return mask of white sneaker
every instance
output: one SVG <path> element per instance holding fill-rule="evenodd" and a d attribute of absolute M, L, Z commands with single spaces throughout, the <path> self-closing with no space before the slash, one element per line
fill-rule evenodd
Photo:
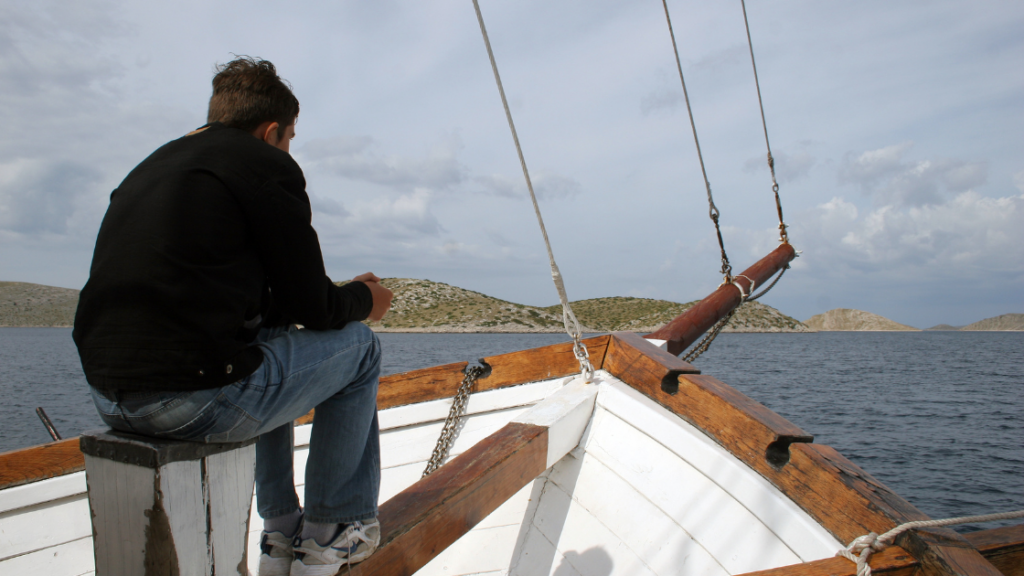
<path fill-rule="evenodd" d="M 328 546 L 321 546 L 312 538 L 300 541 L 301 536 L 297 536 L 293 543 L 294 559 L 291 565 L 290 576 L 335 576 L 342 565 L 358 563 L 366 559 L 376 550 L 380 540 L 380 525 L 376 518 L 346 524 Z"/>
<path fill-rule="evenodd" d="M 289 576 L 293 557 L 293 539 L 280 532 L 271 532 L 263 531 L 260 540 L 260 546 L 261 552 L 258 572 L 258 576 Z"/>

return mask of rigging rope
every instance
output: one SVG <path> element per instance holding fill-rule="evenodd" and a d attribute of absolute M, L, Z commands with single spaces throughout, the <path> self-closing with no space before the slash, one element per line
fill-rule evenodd
<path fill-rule="evenodd" d="M 772 182 L 772 189 L 774 194 L 779 220 L 780 242 L 784 243 L 788 243 L 788 235 L 786 231 L 787 227 L 784 222 L 783 213 L 779 192 L 779 186 L 776 179 L 774 163 L 774 159 L 771 152 L 762 98 L 759 83 L 750 30 L 745 4 L 745 0 L 741 0 L 741 3 L 754 76 L 763 128 L 765 137 L 767 152 L 767 160 L 770 171 Z"/>
<path fill-rule="evenodd" d="M 594 372 L 586 347 L 581 341 L 582 329 L 572 309 L 567 296 L 561 274 L 556 263 L 537 200 L 503 87 L 481 11 L 478 0 L 473 0 L 474 6 L 491 65 L 527 185 L 547 250 L 553 279 L 563 310 L 563 323 L 568 334 L 572 338 L 574 355 L 579 362 L 582 375 L 587 383 L 592 380 Z"/>
<path fill-rule="evenodd" d="M 886 548 L 897 536 L 910 529 L 947 526 L 975 522 L 987 522 L 1005 519 L 1024 518 L 1024 510 L 1010 512 L 953 518 L 940 520 L 911 521 L 898 526 L 880 536 L 873 532 L 855 539 L 845 548 L 836 553 L 837 557 L 845 557 L 857 564 L 857 576 L 871 576 L 872 572 L 868 562 L 872 553 Z"/>
<path fill-rule="evenodd" d="M 667 5 L 667 0 L 662 0 L 676 60 L 678 73 L 681 81 L 692 131 L 700 165 L 705 184 L 709 206 L 709 216 L 714 223 L 718 241 L 720 247 L 722 264 L 721 273 L 725 275 L 725 283 L 732 282 L 732 268 L 727 256 L 719 223 L 720 213 L 714 202 L 710 183 L 707 176 L 689 98 L 681 65 L 681 61 Z"/>

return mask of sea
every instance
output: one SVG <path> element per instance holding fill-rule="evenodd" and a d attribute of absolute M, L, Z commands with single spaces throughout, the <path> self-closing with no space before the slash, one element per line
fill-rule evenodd
<path fill-rule="evenodd" d="M 704 373 L 727 383 L 770 408 L 814 436 L 817 443 L 832 446 L 931 517 L 944 518 L 1024 509 L 1024 332 L 871 332 L 791 334 L 722 334 L 695 364 Z M 67 438 L 103 426 L 94 410 L 68 328 L 0 328 L 0 453 L 51 441 L 35 410 L 42 406 L 60 434 Z M 564 334 L 414 334 L 382 333 L 383 373 L 389 374 L 568 341 Z M 961 533 L 1013 524 L 1014 520 L 956 527 Z"/>

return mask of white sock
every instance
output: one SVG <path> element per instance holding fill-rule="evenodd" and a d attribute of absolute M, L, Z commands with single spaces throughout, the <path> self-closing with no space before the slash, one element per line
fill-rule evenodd
<path fill-rule="evenodd" d="M 303 527 L 302 532 L 302 540 L 313 538 L 319 546 L 327 546 L 332 542 L 339 530 L 340 524 L 334 523 L 322 523 L 306 522 Z"/>
<path fill-rule="evenodd" d="M 296 532 L 303 514 L 301 509 L 297 509 L 291 513 L 268 519 L 264 519 L 264 530 L 267 532 L 280 532 L 288 536 L 293 536 Z"/>

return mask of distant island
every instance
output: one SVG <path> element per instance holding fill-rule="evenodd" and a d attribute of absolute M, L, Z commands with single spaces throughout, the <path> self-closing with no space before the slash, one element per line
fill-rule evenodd
<path fill-rule="evenodd" d="M 447 284 L 425 280 L 389 277 L 381 282 L 395 293 L 392 309 L 381 323 L 370 324 L 374 329 L 381 332 L 547 332 L 555 333 L 564 331 L 561 306 L 537 307 L 513 303 Z M 651 332 L 669 322 L 697 302 L 679 303 L 662 300 L 628 297 L 608 297 L 571 302 L 573 310 L 586 332 L 632 331 L 637 332 Z M 812 332 L 803 323 L 763 304 L 752 302 L 741 307 L 724 331 L 731 332 Z"/>
<path fill-rule="evenodd" d="M 537 307 L 513 303 L 447 284 L 426 280 L 403 278 L 386 278 L 381 282 L 395 293 L 393 306 L 383 322 L 370 324 L 376 332 L 481 333 L 498 332 L 521 333 L 564 331 L 560 305 Z M 801 322 L 759 302 L 749 302 L 740 307 L 724 332 L 766 332 L 793 333 L 823 331 L 916 331 L 920 330 L 868 312 L 849 309 L 834 309 Z M 679 303 L 663 300 L 629 297 L 607 297 L 572 302 L 573 309 L 586 332 L 594 333 L 616 331 L 652 332 L 698 302 Z M 19 282 L 0 282 L 0 327 L 69 327 L 73 324 L 79 290 Z M 938 325 L 928 330 L 997 331 L 1024 331 L 1024 314 L 1006 314 L 961 327 Z"/>
<path fill-rule="evenodd" d="M 513 303 L 447 284 L 426 280 L 403 278 L 386 278 L 381 282 L 395 293 L 392 309 L 382 322 L 370 324 L 376 332 L 484 333 L 495 332 L 526 333 L 539 332 L 558 333 L 564 330 L 560 305 L 537 307 Z M 0 282 L 0 327 L 72 327 L 78 299 L 78 290 L 17 282 Z M 608 297 L 572 302 L 573 309 L 586 332 L 632 331 L 649 332 L 662 326 L 697 302 L 679 303 L 662 300 L 627 297 Z M 725 332 L 812 332 L 804 324 L 767 305 L 752 302 L 740 307 Z"/>
<path fill-rule="evenodd" d="M 811 328 L 820 331 L 919 331 L 919 329 L 896 322 L 872 313 L 853 309 L 840 309 L 831 310 L 822 314 L 813 316 L 803 323 Z"/>
<path fill-rule="evenodd" d="M 899 323 L 869 312 L 852 309 L 834 309 L 825 313 L 814 316 L 803 322 L 810 328 L 817 331 L 920 331 L 920 329 Z M 941 324 L 925 329 L 929 331 L 1024 331 L 1024 314 L 1006 314 L 982 320 L 966 326 L 954 326 L 947 324 Z"/>

